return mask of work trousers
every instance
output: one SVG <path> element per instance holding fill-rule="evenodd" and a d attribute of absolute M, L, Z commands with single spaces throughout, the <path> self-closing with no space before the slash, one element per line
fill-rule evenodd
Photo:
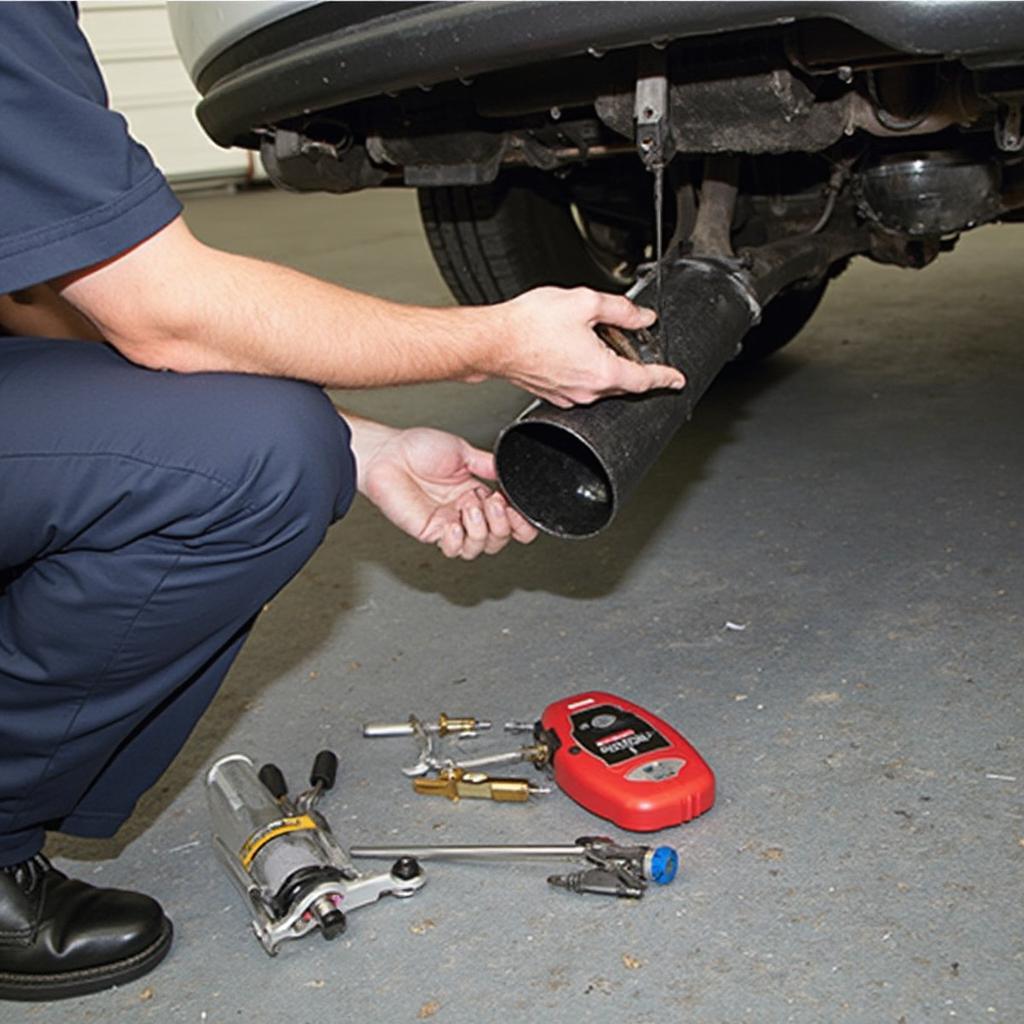
<path fill-rule="evenodd" d="M 47 829 L 85 836 L 110 836 L 130 814 L 138 798 L 163 773 L 210 702 L 262 606 L 299 570 L 354 498 L 355 472 L 347 428 L 320 389 L 302 383 L 238 374 L 181 374 L 142 370 L 100 343 L 0 337 L 0 866 L 16 863 L 39 852 Z"/>

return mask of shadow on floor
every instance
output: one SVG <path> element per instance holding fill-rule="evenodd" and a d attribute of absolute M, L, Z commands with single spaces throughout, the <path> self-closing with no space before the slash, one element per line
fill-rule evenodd
<path fill-rule="evenodd" d="M 737 427 L 760 397 L 778 386 L 799 368 L 800 361 L 781 355 L 760 367 L 738 369 L 722 376 L 703 399 L 692 422 L 679 431 L 646 479 L 641 483 L 618 522 L 603 536 L 582 544 L 543 538 L 532 549 L 505 563 L 449 563 L 413 543 L 396 543 L 394 527 L 366 507 L 352 512 L 347 523 L 334 529 L 317 557 L 274 601 L 273 623 L 257 629 L 244 650 L 241 670 L 233 670 L 214 702 L 167 773 L 140 801 L 134 814 L 114 838 L 102 841 L 55 835 L 48 844 L 47 853 L 80 861 L 97 861 L 115 858 L 154 823 L 210 761 L 223 741 L 225 731 L 259 701 L 261 693 L 328 642 L 340 616 L 348 615 L 364 599 L 359 582 L 359 563 L 374 563 L 411 590 L 436 594 L 451 604 L 465 608 L 501 599 L 517 591 L 541 591 L 585 601 L 601 598 L 619 589 L 646 547 L 705 477 L 718 450 L 734 441 Z M 330 588 L 330 601 L 313 601 L 302 590 L 310 585 Z M 351 532 L 359 536 L 355 553 L 346 536 Z M 309 612 L 315 602 L 318 614 Z"/>

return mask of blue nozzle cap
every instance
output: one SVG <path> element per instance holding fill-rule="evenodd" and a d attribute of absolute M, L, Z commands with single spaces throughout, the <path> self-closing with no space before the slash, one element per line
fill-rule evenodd
<path fill-rule="evenodd" d="M 679 857 L 677 852 L 674 848 L 667 846 L 660 846 L 650 850 L 645 859 L 645 866 L 647 875 L 650 880 L 659 885 L 665 885 L 671 883 L 676 877 L 679 866 Z"/>

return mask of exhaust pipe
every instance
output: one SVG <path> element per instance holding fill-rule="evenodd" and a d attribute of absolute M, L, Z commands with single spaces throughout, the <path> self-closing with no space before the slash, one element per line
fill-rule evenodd
<path fill-rule="evenodd" d="M 837 259 L 867 248 L 867 237 L 860 229 L 798 236 L 749 251 L 744 259 L 690 258 L 663 262 L 661 317 L 653 330 L 658 345 L 633 345 L 644 362 L 665 362 L 681 369 L 688 381 L 683 391 L 611 398 L 564 410 L 538 400 L 498 435 L 495 451 L 499 482 L 511 504 L 536 527 L 561 538 L 585 539 L 605 529 L 678 429 L 686 421 L 722 367 L 740 351 L 743 336 L 759 320 L 762 307 L 783 288 L 797 280 L 818 280 Z M 637 283 L 629 297 L 654 305 L 654 274 Z"/>
<path fill-rule="evenodd" d="M 495 451 L 499 481 L 511 504 L 538 528 L 560 537 L 583 539 L 604 529 L 696 405 L 722 367 L 738 353 L 744 334 L 759 320 L 760 304 L 743 279 L 725 264 L 710 260 L 691 260 L 664 267 L 662 308 L 659 322 L 651 332 L 658 345 L 635 345 L 648 362 L 661 361 L 680 368 L 688 381 L 682 391 L 604 399 L 592 405 L 564 410 L 545 402 L 535 402 L 499 434 Z M 652 274 L 629 294 L 638 302 L 654 304 L 655 282 Z"/>

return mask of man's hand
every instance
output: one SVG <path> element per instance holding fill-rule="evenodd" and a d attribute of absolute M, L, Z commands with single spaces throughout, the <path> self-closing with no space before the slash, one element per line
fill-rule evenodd
<path fill-rule="evenodd" d="M 527 544 L 536 538 L 538 531 L 509 506 L 503 496 L 480 482 L 497 478 L 492 456 L 454 435 L 428 428 L 400 430 L 344 413 L 352 432 L 352 448 L 356 458 L 358 489 L 397 527 L 422 542 L 436 544 L 447 557 L 471 560 L 482 554 L 496 554 L 512 540 Z"/>
<path fill-rule="evenodd" d="M 42 283 L 12 294 L 0 295 L 0 330 L 15 335 L 88 340 L 103 340 L 96 327 L 66 301 L 48 284 Z"/>
<path fill-rule="evenodd" d="M 497 308 L 505 312 L 508 343 L 495 354 L 494 375 L 501 376 L 559 407 L 590 403 L 600 398 L 623 393 L 640 393 L 659 388 L 681 389 L 686 380 L 680 371 L 665 365 L 641 365 L 617 355 L 598 338 L 593 329 L 600 322 L 628 329 L 649 327 L 657 318 L 653 311 L 636 305 L 626 297 L 596 292 L 586 288 L 568 289 L 545 287 L 531 290 Z"/>

